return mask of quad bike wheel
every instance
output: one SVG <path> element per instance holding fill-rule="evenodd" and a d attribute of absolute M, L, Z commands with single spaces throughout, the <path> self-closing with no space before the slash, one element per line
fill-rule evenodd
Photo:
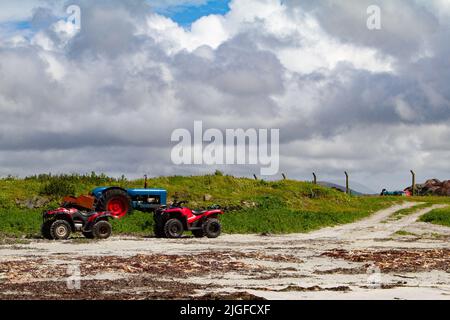
<path fill-rule="evenodd" d="M 218 219 L 212 219 L 207 219 L 203 225 L 203 231 L 205 235 L 209 238 L 216 238 L 220 236 L 221 232 L 221 225 Z"/>
<path fill-rule="evenodd" d="M 110 237 L 112 233 L 112 228 L 111 224 L 107 221 L 99 221 L 93 226 L 92 233 L 94 238 L 99 239 L 106 239 Z"/>
<path fill-rule="evenodd" d="M 193 234 L 195 238 L 201 238 L 205 237 L 205 233 L 203 229 L 198 229 L 200 230 L 193 230 L 192 233 Z"/>
<path fill-rule="evenodd" d="M 44 222 L 41 227 L 41 234 L 43 238 L 49 240 L 53 240 L 53 237 L 51 235 L 50 230 L 52 223 L 47 221 L 48 222 Z"/>
<path fill-rule="evenodd" d="M 119 189 L 112 189 L 104 192 L 102 196 L 98 200 L 96 208 L 97 211 L 109 211 L 115 216 L 119 218 L 123 217 L 132 211 L 131 198 L 125 190 Z"/>
<path fill-rule="evenodd" d="M 95 238 L 93 232 L 82 232 L 83 236 L 88 239 L 93 239 Z"/>
<path fill-rule="evenodd" d="M 55 220 L 50 227 L 50 235 L 52 239 L 57 240 L 67 240 L 70 236 L 72 230 L 70 225 L 68 221 L 62 220 Z"/>
<path fill-rule="evenodd" d="M 181 221 L 177 219 L 171 219 L 166 222 L 166 223 L 164 227 L 164 232 L 166 237 L 169 238 L 178 238 L 182 237 L 184 230 L 184 229 L 183 225 Z"/>
<path fill-rule="evenodd" d="M 156 214 L 154 216 L 154 234 L 156 238 L 163 238 L 166 236 L 164 230 L 164 222 L 163 218 Z"/>

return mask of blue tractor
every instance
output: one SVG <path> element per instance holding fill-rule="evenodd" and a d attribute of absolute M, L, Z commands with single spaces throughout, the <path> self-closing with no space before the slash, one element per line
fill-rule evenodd
<path fill-rule="evenodd" d="M 114 217 L 121 218 L 133 210 L 138 210 L 146 212 L 153 212 L 162 206 L 165 206 L 167 202 L 167 191 L 163 189 L 149 189 L 146 182 L 144 189 L 126 189 L 119 187 L 99 187 L 94 189 L 89 196 L 71 197 L 64 198 L 64 208 L 73 207 L 82 210 L 101 212 L 109 211 Z"/>
<path fill-rule="evenodd" d="M 119 218 L 124 216 L 133 210 L 138 210 L 146 212 L 152 212 L 154 211 L 163 205 L 166 205 L 167 199 L 167 191 L 162 189 L 124 189 L 117 187 L 100 187 L 93 190 L 91 194 L 96 200 L 96 206 L 95 204 L 96 211 L 108 211 Z"/>

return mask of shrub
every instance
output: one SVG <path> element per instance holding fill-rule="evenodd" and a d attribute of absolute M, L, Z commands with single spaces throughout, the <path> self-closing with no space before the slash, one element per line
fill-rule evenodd
<path fill-rule="evenodd" d="M 217 176 L 224 176 L 223 172 L 219 170 L 216 170 L 214 175 Z"/>
<path fill-rule="evenodd" d="M 60 179 L 55 179 L 46 184 L 41 188 L 40 193 L 42 195 L 44 195 L 54 197 L 62 197 L 75 194 L 75 185 L 72 183 L 66 180 Z"/>

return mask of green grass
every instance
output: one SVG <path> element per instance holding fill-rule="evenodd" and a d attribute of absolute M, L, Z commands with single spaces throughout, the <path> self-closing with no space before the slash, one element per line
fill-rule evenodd
<path fill-rule="evenodd" d="M 11 237 L 27 236 L 30 237 L 37 236 L 40 232 L 40 228 L 42 221 L 42 217 L 40 211 L 34 210 L 12 209 L 2 209 L 0 212 L 0 234 L 4 236 Z"/>
<path fill-rule="evenodd" d="M 418 236 L 415 234 L 407 231 L 401 230 L 394 233 L 397 235 L 402 236 Z"/>
<path fill-rule="evenodd" d="M 187 177 L 177 176 L 149 179 L 149 186 L 168 190 L 169 200 L 175 198 L 189 201 L 189 206 L 195 209 L 201 209 L 217 203 L 224 208 L 227 213 L 222 217 L 224 233 L 288 233 L 305 232 L 328 226 L 353 222 L 367 216 L 376 211 L 406 200 L 399 197 L 360 197 L 350 196 L 332 189 L 303 182 L 288 180 L 270 182 L 215 174 L 211 175 Z M 37 196 L 43 196 L 50 199 L 49 208 L 56 207 L 63 196 L 61 189 L 72 192 L 76 195 L 87 194 L 94 188 L 100 186 L 120 186 L 126 188 L 142 187 L 144 183 L 143 179 L 129 181 L 123 177 L 116 179 L 94 173 L 90 175 L 68 175 L 58 176 L 44 175 L 21 179 L 10 177 L 0 180 L 0 234 L 11 236 L 34 236 L 40 233 L 41 210 L 29 210 L 18 207 L 16 200 L 22 201 Z M 152 214 L 135 212 L 120 221 L 114 221 L 113 225 L 115 234 L 151 235 L 153 227 Z M 444 203 L 447 199 L 429 197 L 427 203 Z M 212 196 L 212 200 L 204 201 L 205 194 Z M 424 201 L 421 197 L 407 200 Z"/>
<path fill-rule="evenodd" d="M 433 203 L 429 202 L 425 203 L 423 203 L 412 207 L 400 210 L 396 212 L 388 218 L 391 220 L 398 220 L 404 217 L 412 214 L 415 213 L 420 210 L 423 209 L 427 208 L 433 205 Z"/>
<path fill-rule="evenodd" d="M 287 233 L 299 233 L 306 232 L 324 227 L 341 224 L 350 223 L 368 216 L 372 213 L 388 206 L 392 204 L 392 199 L 369 198 L 360 197 L 351 199 L 347 202 L 318 200 L 313 210 L 289 207 L 280 201 L 276 201 L 276 197 L 267 199 L 269 203 L 257 208 L 229 213 L 222 218 L 224 230 L 229 233 L 272 233 L 276 234 Z"/>
<path fill-rule="evenodd" d="M 113 227 L 114 233 L 118 234 L 139 235 L 150 235 L 153 231 L 153 217 L 151 213 L 145 213 L 137 211 L 131 214 L 120 220 L 115 220 L 113 223 Z"/>
<path fill-rule="evenodd" d="M 420 221 L 450 227 L 450 207 L 445 208 L 437 209 L 436 209 L 426 214 L 421 217 Z"/>

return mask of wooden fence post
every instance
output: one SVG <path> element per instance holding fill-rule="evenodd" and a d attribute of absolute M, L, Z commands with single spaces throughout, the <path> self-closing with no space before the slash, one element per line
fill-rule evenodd
<path fill-rule="evenodd" d="M 412 196 L 415 196 L 416 194 L 416 175 L 414 171 L 412 170 L 410 171 L 412 175 Z"/>
<path fill-rule="evenodd" d="M 315 173 L 313 171 L 312 175 L 313 173 L 313 184 L 315 184 L 316 186 L 317 182 L 317 177 Z"/>
<path fill-rule="evenodd" d="M 349 182 L 349 176 L 347 172 L 345 170 L 346 180 L 346 193 L 350 195 L 351 191 L 350 193 Z"/>

